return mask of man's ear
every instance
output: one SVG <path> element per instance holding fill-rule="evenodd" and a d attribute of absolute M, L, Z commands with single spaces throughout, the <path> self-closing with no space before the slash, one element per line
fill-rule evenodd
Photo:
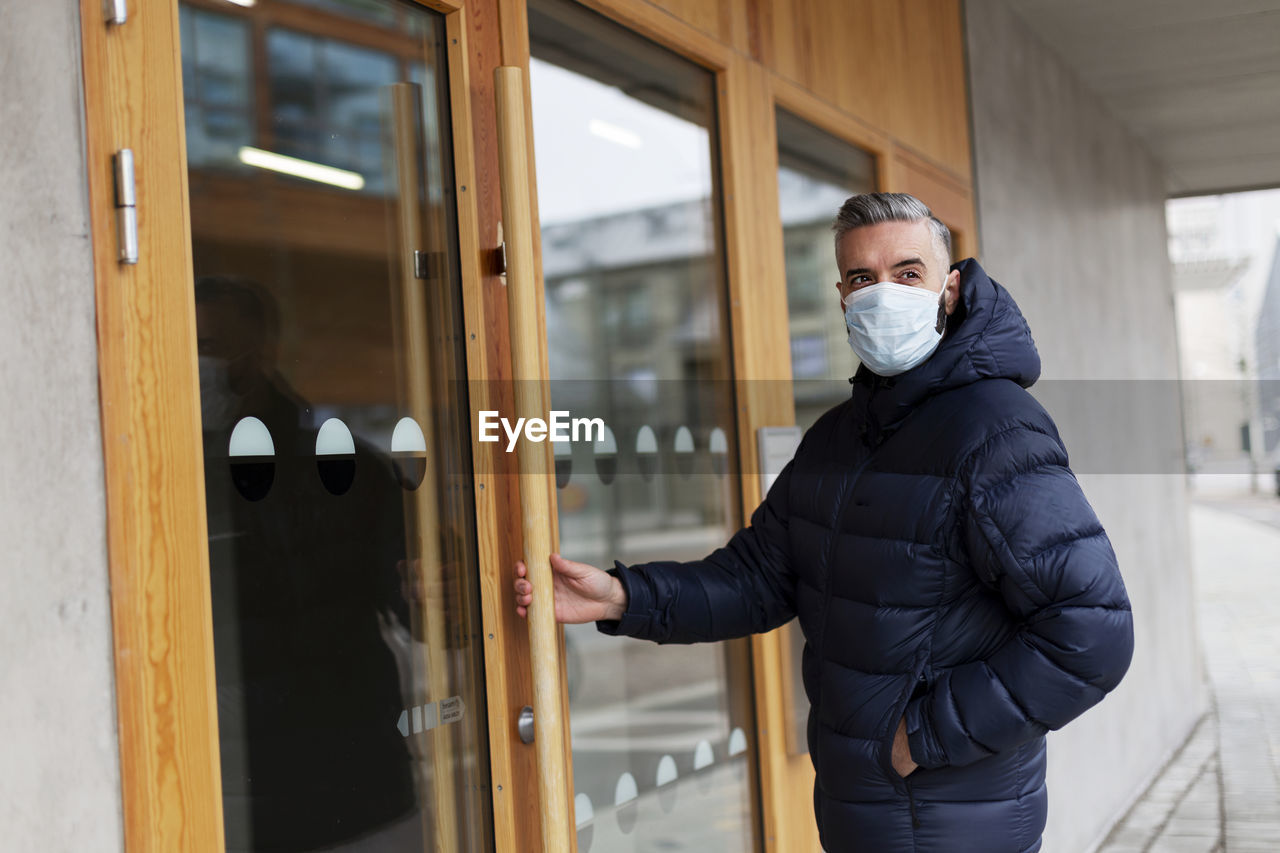
<path fill-rule="evenodd" d="M 947 315 L 953 314 L 959 302 L 959 288 L 960 274 L 959 270 L 951 270 L 948 274 L 944 286 L 945 294 L 944 299 L 945 311 Z"/>
<path fill-rule="evenodd" d="M 844 308 L 844 303 L 843 301 L 847 294 L 843 281 L 838 281 L 834 284 L 838 294 L 838 297 L 841 311 L 843 314 Z"/>

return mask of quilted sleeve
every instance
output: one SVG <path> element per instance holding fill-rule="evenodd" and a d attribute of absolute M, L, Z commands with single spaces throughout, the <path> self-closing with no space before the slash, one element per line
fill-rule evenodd
<path fill-rule="evenodd" d="M 727 544 L 700 561 L 682 562 L 659 561 L 627 567 L 618 562 L 610 572 L 619 578 L 628 596 L 627 611 L 621 619 L 597 621 L 597 629 L 608 635 L 624 635 L 661 643 L 689 643 L 718 641 L 764 632 L 788 622 L 795 614 L 795 580 L 788 547 L 788 497 L 794 460 L 786 465 L 751 518 L 750 525 L 738 531 Z"/>
<path fill-rule="evenodd" d="M 972 564 L 981 581 L 999 593 L 1017 627 L 1015 632 L 987 658 L 943 671 L 926 692 L 908 704 L 905 715 L 912 759 L 925 768 L 965 765 L 1063 726 L 1099 701 L 1118 684 L 1130 665 L 1134 641 L 1130 606 L 1111 543 L 1067 465 L 1066 452 L 1056 437 L 1027 427 L 999 434 L 973 454 L 965 468 L 966 508 L 963 535 Z"/>

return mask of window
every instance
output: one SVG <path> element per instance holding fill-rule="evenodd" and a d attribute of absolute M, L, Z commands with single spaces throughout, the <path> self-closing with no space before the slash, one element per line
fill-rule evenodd
<path fill-rule="evenodd" d="M 807 430 L 823 412 L 849 398 L 848 380 L 859 363 L 848 346 L 836 282 L 841 278 L 834 258 L 834 234 L 831 226 L 842 203 L 851 195 L 874 190 L 874 157 L 809 124 L 781 108 L 776 115 L 779 152 L 779 203 L 783 231 L 796 424 Z M 804 637 L 797 624 L 788 627 L 792 676 L 789 688 L 790 723 L 787 734 L 789 750 L 795 753 L 805 753 L 808 701 L 801 678 Z"/>
<path fill-rule="evenodd" d="M 180 10 L 183 82 L 189 165 L 196 167 L 240 167 L 238 152 L 241 146 L 252 144 L 254 135 L 249 30 L 246 20 L 191 7 L 182 3 Z"/>
<path fill-rule="evenodd" d="M 574 445 L 571 455 L 557 457 L 560 546 L 564 555 L 608 568 L 614 560 L 699 559 L 721 546 L 738 526 L 736 480 L 725 471 L 735 433 L 715 134 L 714 75 L 573 3 L 536 0 L 529 7 L 532 103 L 543 255 L 551 394 L 553 408 L 602 417 L 612 432 L 606 441 Z M 753 781 L 748 760 L 751 726 L 748 671 L 734 644 L 669 646 L 601 635 L 591 624 L 565 626 L 579 849 L 581 853 L 689 849 L 738 853 L 754 848 Z"/>
<path fill-rule="evenodd" d="M 874 190 L 874 157 L 809 124 L 781 108 L 777 112 L 777 131 L 779 150 L 779 200 L 783 234 L 797 424 L 807 429 L 823 412 L 848 397 L 847 380 L 858 364 L 848 345 L 836 285 L 840 277 L 834 260 L 834 235 L 830 227 L 841 204 L 851 195 Z"/>

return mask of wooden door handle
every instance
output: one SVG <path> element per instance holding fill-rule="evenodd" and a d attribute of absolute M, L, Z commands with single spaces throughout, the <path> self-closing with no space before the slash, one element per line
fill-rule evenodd
<path fill-rule="evenodd" d="M 526 443 L 517 449 L 523 538 L 523 555 L 530 580 L 537 592 L 527 612 L 530 637 L 539 784 L 543 853 L 563 853 L 572 850 L 570 833 L 558 635 L 554 611 L 553 582 L 549 561 L 552 522 L 547 477 L 551 469 L 547 445 Z M 527 131 L 522 70 L 516 66 L 495 68 L 495 88 L 502 211 L 507 260 L 507 295 L 512 364 L 517 418 L 545 418 L 547 410 L 539 346 L 537 285 L 534 262 L 532 200 L 528 163 L 529 142 Z"/>

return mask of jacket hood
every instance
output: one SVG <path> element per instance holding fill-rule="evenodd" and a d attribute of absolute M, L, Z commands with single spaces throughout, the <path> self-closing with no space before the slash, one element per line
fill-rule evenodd
<path fill-rule="evenodd" d="M 935 352 L 920 365 L 895 377 L 880 377 L 861 364 L 852 380 L 854 405 L 867 408 L 873 432 L 890 431 L 927 397 L 986 378 L 1005 378 L 1029 388 L 1040 376 L 1041 363 L 1028 324 L 1013 298 L 1005 288 L 989 277 L 976 260 L 969 258 L 954 264 L 951 269 L 960 271 L 960 297 L 956 310 L 948 319 L 943 338 Z"/>

